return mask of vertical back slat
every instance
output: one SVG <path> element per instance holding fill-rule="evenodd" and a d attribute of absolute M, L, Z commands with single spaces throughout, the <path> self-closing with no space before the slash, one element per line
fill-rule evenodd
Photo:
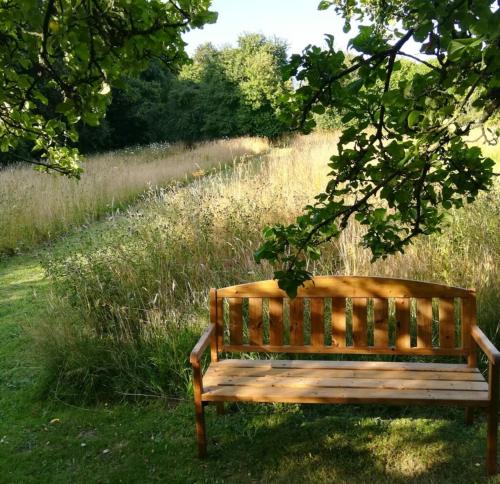
<path fill-rule="evenodd" d="M 242 306 L 242 298 L 229 298 L 229 321 L 230 339 L 230 343 L 236 345 L 241 345 L 243 342 L 243 329 Z"/>
<path fill-rule="evenodd" d="M 373 302 L 374 320 L 374 347 L 389 347 L 389 338 L 388 315 L 388 300 L 376 298 Z"/>
<path fill-rule="evenodd" d="M 263 345 L 263 332 L 262 303 L 262 298 L 249 298 L 249 343 L 253 345 Z"/>
<path fill-rule="evenodd" d="M 463 348 L 469 350 L 471 347 L 471 330 L 472 326 L 476 324 L 476 302 L 475 298 L 463 298 L 461 308 L 462 335 L 462 344 Z"/>
<path fill-rule="evenodd" d="M 217 361 L 218 359 L 217 331 L 217 302 L 216 289 L 212 288 L 209 293 L 210 309 L 209 307 L 210 315 L 210 322 L 215 325 L 215 335 L 213 332 L 211 335 L 211 361 Z"/>
<path fill-rule="evenodd" d="M 270 333 L 270 345 L 283 345 L 283 298 L 269 298 L 269 311 Z"/>
<path fill-rule="evenodd" d="M 311 298 L 311 346 L 324 346 L 324 298 Z"/>
<path fill-rule="evenodd" d="M 209 300 L 210 308 L 209 306 L 210 316 L 210 320 L 212 324 L 216 324 L 217 320 L 216 316 L 217 310 L 216 306 L 217 302 L 216 294 L 216 290 L 212 288 L 209 293 Z"/>
<path fill-rule="evenodd" d="M 439 340 L 441 348 L 453 348 L 455 345 L 455 332 L 454 309 L 454 298 L 440 298 L 439 303 Z"/>
<path fill-rule="evenodd" d="M 224 324 L 224 298 L 220 297 L 217 297 L 216 304 L 216 331 L 217 345 L 220 351 L 223 346 Z"/>
<path fill-rule="evenodd" d="M 432 298 L 417 298 L 417 348 L 432 348 L 432 315 L 433 311 L 432 306 Z"/>
<path fill-rule="evenodd" d="M 410 348 L 410 298 L 395 298 L 396 316 L 396 348 Z"/>
<path fill-rule="evenodd" d="M 461 316 L 462 326 L 462 342 L 463 348 L 469 351 L 468 360 L 468 367 L 477 367 L 477 347 L 475 341 L 472 339 L 471 334 L 472 326 L 477 325 L 476 317 L 477 319 L 476 310 L 476 301 L 475 296 L 471 298 L 463 298 L 461 308 L 462 312 Z"/>
<path fill-rule="evenodd" d="M 352 320 L 353 342 L 353 346 L 358 347 L 367 347 L 367 298 L 352 298 Z"/>
<path fill-rule="evenodd" d="M 345 347 L 346 345 L 346 298 L 332 298 L 332 346 L 339 347 Z"/>
<path fill-rule="evenodd" d="M 295 298 L 290 300 L 289 308 L 290 320 L 290 345 L 298 345 L 300 346 L 304 344 L 303 326 L 304 310 L 304 302 L 303 298 Z"/>

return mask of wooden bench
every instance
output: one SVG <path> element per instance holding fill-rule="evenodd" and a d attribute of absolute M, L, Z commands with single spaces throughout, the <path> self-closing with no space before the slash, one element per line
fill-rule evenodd
<path fill-rule="evenodd" d="M 305 403 L 376 403 L 383 404 L 456 405 L 466 407 L 466 422 L 471 424 L 473 407 L 483 407 L 487 413 L 487 470 L 490 475 L 496 473 L 496 454 L 498 429 L 500 354 L 476 324 L 476 291 L 435 284 L 398 279 L 366 277 L 318 276 L 299 289 L 297 298 L 290 300 L 274 281 L 264 281 L 210 290 L 210 324 L 193 350 L 190 359 L 194 373 L 194 393 L 198 450 L 200 457 L 206 456 L 204 405 L 217 401 L 218 413 L 223 412 L 223 401 Z M 419 357 L 454 356 L 466 359 L 467 363 L 400 362 L 392 361 L 350 361 L 283 359 L 219 359 L 221 353 L 236 353 L 240 352 L 364 355 L 397 355 Z M 485 353 L 489 361 L 489 382 L 485 381 L 477 366 L 477 346 Z M 211 362 L 203 376 L 200 359 L 209 345 L 211 350 Z"/>

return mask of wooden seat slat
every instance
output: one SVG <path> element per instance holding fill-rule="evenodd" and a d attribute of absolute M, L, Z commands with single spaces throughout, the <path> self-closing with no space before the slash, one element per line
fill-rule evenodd
<path fill-rule="evenodd" d="M 426 371 L 480 373 L 479 369 L 469 367 L 465 364 L 439 363 L 413 362 L 359 361 L 338 361 L 316 360 L 261 360 L 239 359 L 224 359 L 210 366 L 213 368 L 219 368 L 228 366 L 235 367 L 244 367 L 259 368 L 263 367 L 284 368 L 311 368 L 344 369 L 372 369 Z"/>
<path fill-rule="evenodd" d="M 303 403 L 372 403 L 405 404 L 414 403 L 423 404 L 427 403 L 442 404 L 488 406 L 488 392 L 482 391 L 419 390 L 413 390 L 361 388 L 298 388 L 237 386 L 207 387 L 202 395 L 202 401 L 241 401 L 264 402 Z"/>
<path fill-rule="evenodd" d="M 424 371 L 414 372 L 406 370 L 363 370 L 341 369 L 323 369 L 315 368 L 311 369 L 301 368 L 292 369 L 288 368 L 250 368 L 226 367 L 216 367 L 212 366 L 207 370 L 206 375 L 247 376 L 259 377 L 269 375 L 274 375 L 283 378 L 308 377 L 325 378 L 325 377 L 334 378 L 354 379 L 358 378 L 383 380 L 388 379 L 423 379 L 446 381 L 484 381 L 483 376 L 479 373 L 452 372 Z"/>
<path fill-rule="evenodd" d="M 310 388 L 319 387 L 354 388 L 367 388 L 410 389 L 431 389 L 477 391 L 488 391 L 488 385 L 486 381 L 445 380 L 408 379 L 344 378 L 297 376 L 282 377 L 282 375 L 270 374 L 257 377 L 253 376 L 237 376 L 218 374 L 214 372 L 203 378 L 203 387 L 226 386 L 246 386 L 265 387 L 269 386 Z"/>

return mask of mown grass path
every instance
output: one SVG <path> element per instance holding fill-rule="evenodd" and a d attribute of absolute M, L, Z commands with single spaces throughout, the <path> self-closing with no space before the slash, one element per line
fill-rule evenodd
<path fill-rule="evenodd" d="M 484 482 L 485 424 L 481 415 L 473 427 L 463 425 L 463 412 L 457 409 L 414 409 L 379 407 L 331 406 L 232 406 L 226 416 L 216 417 L 212 409 L 208 411 L 209 458 L 202 462 L 195 457 L 194 420 L 190 401 L 173 404 L 162 401 L 101 405 L 85 408 L 37 398 L 38 369 L 31 364 L 30 339 L 24 328 L 27 323 L 34 324 L 46 305 L 47 284 L 35 257 L 16 257 L 0 265 L 0 483 L 177 482 L 391 482 Z M 500 482 L 496 476 L 490 482 Z"/>

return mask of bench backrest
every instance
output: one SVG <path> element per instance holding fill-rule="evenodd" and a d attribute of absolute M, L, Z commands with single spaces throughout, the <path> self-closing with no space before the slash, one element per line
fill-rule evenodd
<path fill-rule="evenodd" d="M 216 326 L 217 351 L 247 352 L 328 353 L 450 355 L 469 355 L 471 346 L 470 328 L 476 321 L 476 299 L 474 290 L 408 280 L 373 277 L 317 276 L 300 288 L 296 299 L 289 299 L 273 280 L 263 281 L 210 290 L 210 306 L 211 320 Z"/>

